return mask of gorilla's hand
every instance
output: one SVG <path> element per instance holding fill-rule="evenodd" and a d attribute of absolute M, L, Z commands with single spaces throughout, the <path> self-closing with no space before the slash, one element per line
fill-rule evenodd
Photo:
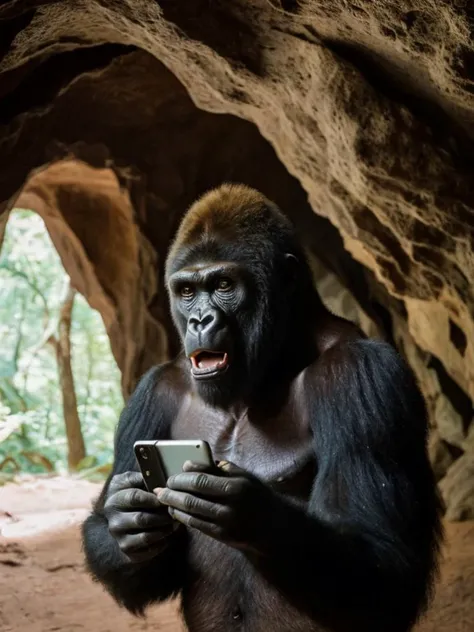
<path fill-rule="evenodd" d="M 155 490 L 160 502 L 168 506 L 170 515 L 178 521 L 189 527 L 194 528 L 209 536 L 242 550 L 257 553 L 262 552 L 265 546 L 265 534 L 268 530 L 269 521 L 273 520 L 276 511 L 283 509 L 281 500 L 273 490 L 254 476 L 232 464 L 224 460 L 217 468 L 211 469 L 194 462 L 186 462 L 183 468 L 183 472 L 168 479 L 166 488 Z"/>
<path fill-rule="evenodd" d="M 176 529 L 179 525 L 170 518 L 167 508 L 163 506 L 154 494 L 146 491 L 141 474 L 134 472 L 127 472 L 113 477 L 109 486 L 104 506 L 104 514 L 107 520 L 110 533 L 116 540 L 123 554 L 132 562 L 144 562 L 150 560 L 162 551 L 167 546 L 167 539 Z"/>

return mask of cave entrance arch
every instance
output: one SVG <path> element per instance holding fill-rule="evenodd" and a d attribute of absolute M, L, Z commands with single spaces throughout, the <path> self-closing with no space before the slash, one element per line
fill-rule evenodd
<path fill-rule="evenodd" d="M 107 168 L 97 169 L 77 160 L 62 160 L 35 171 L 28 179 L 11 207 L 31 209 L 41 217 L 73 286 L 102 317 L 110 342 L 113 355 L 121 372 L 122 393 L 126 399 L 135 385 L 137 377 L 152 364 L 166 359 L 168 353 L 167 338 L 163 326 L 148 313 L 146 304 L 156 291 L 155 257 L 152 249 L 138 229 L 128 194 L 121 188 L 113 171 Z M 8 212 L 2 218 L 3 233 L 8 220 Z"/>

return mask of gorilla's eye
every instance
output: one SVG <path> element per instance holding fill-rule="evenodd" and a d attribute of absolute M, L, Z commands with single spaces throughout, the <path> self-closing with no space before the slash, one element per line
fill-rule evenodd
<path fill-rule="evenodd" d="M 182 285 L 179 291 L 181 296 L 188 299 L 193 297 L 194 295 L 194 291 L 192 286 L 188 285 Z"/>
<path fill-rule="evenodd" d="M 222 291 L 223 292 L 228 291 L 232 288 L 232 284 L 233 285 L 231 280 L 227 278 L 222 278 L 217 282 L 217 287 L 218 291 Z"/>

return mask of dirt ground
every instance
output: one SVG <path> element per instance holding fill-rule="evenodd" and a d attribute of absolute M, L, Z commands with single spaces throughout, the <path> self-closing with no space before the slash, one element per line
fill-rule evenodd
<path fill-rule="evenodd" d="M 184 632 L 174 603 L 152 609 L 146 619 L 136 619 L 121 609 L 95 584 L 83 573 L 78 524 L 86 514 L 92 497 L 97 493 L 98 487 L 90 483 L 59 479 L 27 480 L 20 485 L 8 485 L 0 489 L 0 632 L 81 632 L 122 632 L 129 631 Z M 474 628 L 474 523 L 447 524 L 448 541 L 442 575 L 435 601 L 427 618 L 421 623 L 416 632 L 472 632 Z"/>

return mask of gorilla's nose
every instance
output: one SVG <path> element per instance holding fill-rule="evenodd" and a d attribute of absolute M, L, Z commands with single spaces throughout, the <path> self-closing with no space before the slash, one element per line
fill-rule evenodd
<path fill-rule="evenodd" d="M 209 311 L 203 314 L 193 314 L 189 319 L 188 323 L 188 327 L 194 335 L 209 333 L 209 332 L 217 322 L 217 318 L 215 313 Z"/>

